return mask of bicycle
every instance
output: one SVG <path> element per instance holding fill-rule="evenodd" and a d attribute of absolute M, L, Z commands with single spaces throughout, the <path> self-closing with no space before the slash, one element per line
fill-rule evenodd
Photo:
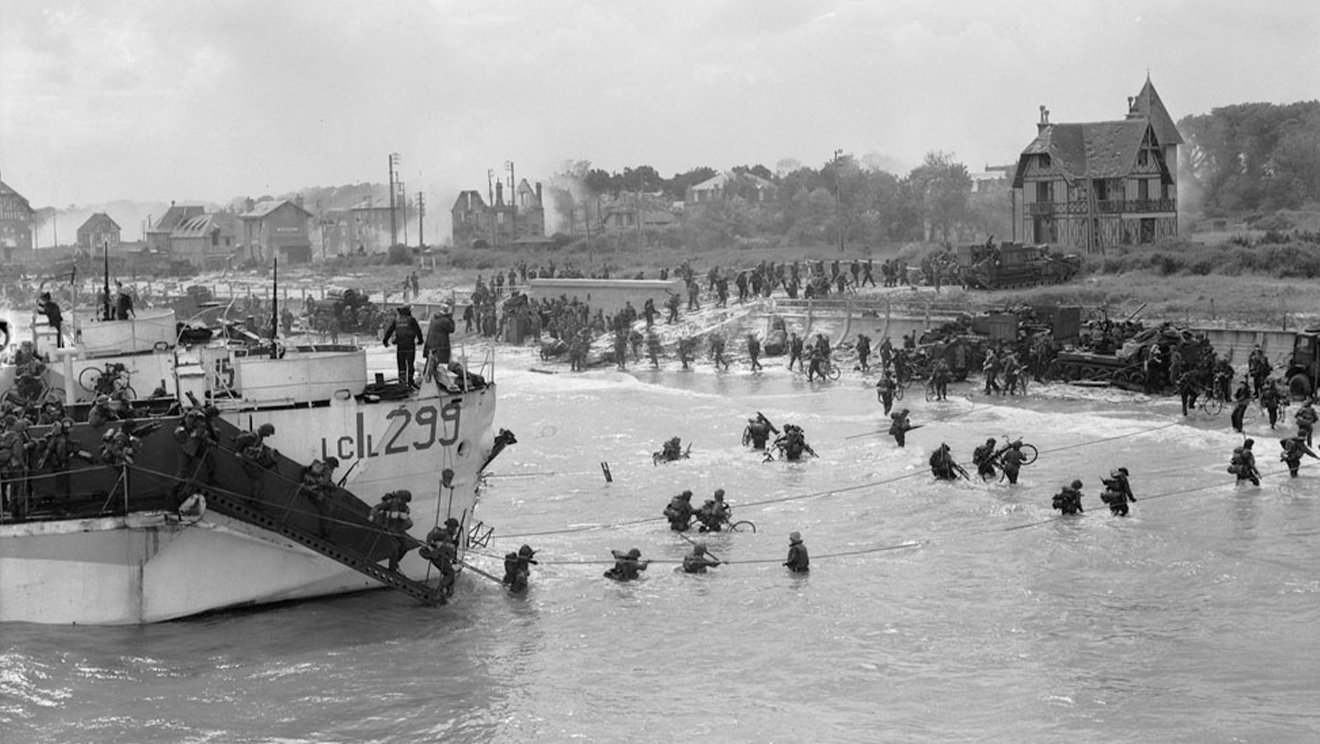
<path fill-rule="evenodd" d="M 1212 416 L 1218 415 L 1222 411 L 1224 403 L 1217 390 L 1206 388 L 1199 392 L 1196 408 Z"/>
<path fill-rule="evenodd" d="M 1039 454 L 1038 450 L 1033 444 L 1025 443 L 1019 439 L 1014 442 L 1007 442 L 999 451 L 1000 454 L 1008 449 L 1008 447 L 1015 443 L 1017 444 L 1024 457 L 1021 464 L 1024 466 L 1029 465 L 1035 462 Z M 1003 439 L 1008 440 L 1006 434 Z"/>
<path fill-rule="evenodd" d="M 124 400 L 133 400 L 137 398 L 136 392 L 129 382 L 132 372 L 122 364 L 116 363 L 107 363 L 103 369 L 95 367 L 88 367 L 79 374 L 78 380 L 81 387 L 97 396 L 104 396 Z"/>
<path fill-rule="evenodd" d="M 831 381 L 838 381 L 841 376 L 841 371 L 838 365 L 834 364 L 830 359 L 822 359 L 817 373 L 821 379 L 827 379 Z M 810 365 L 807 366 L 810 374 Z"/>

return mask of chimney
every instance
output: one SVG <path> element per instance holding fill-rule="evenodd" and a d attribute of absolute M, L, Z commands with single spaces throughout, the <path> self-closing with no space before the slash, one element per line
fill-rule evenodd
<path fill-rule="evenodd" d="M 303 195 L 299 194 L 295 196 L 294 204 L 300 208 L 304 208 L 304 200 Z"/>
<path fill-rule="evenodd" d="M 495 185 L 496 189 L 495 194 L 496 206 L 503 206 L 503 185 L 502 181 L 497 181 Z"/>
<path fill-rule="evenodd" d="M 1038 125 L 1038 134 L 1043 132 L 1049 125 L 1049 112 L 1045 105 L 1039 105 L 1040 119 Z"/>
<path fill-rule="evenodd" d="M 542 182 L 536 182 L 535 187 L 536 198 L 539 206 L 542 204 Z"/>

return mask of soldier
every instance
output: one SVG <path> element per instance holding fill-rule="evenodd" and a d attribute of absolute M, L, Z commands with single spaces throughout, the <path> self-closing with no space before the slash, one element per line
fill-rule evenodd
<path fill-rule="evenodd" d="M 906 433 L 915 427 L 910 422 L 908 417 L 910 410 L 905 408 L 891 414 L 891 423 L 888 433 L 894 437 L 898 447 L 905 447 L 905 441 Z"/>
<path fill-rule="evenodd" d="M 689 528 L 694 509 L 691 503 L 692 491 L 685 490 L 677 496 L 673 497 L 662 513 L 670 523 L 671 530 L 682 532 Z"/>
<path fill-rule="evenodd" d="M 235 439 L 235 451 L 244 474 L 248 477 L 251 487 L 252 505 L 260 508 L 264 500 L 265 486 L 265 473 L 269 470 L 275 468 L 278 463 L 278 452 L 265 444 L 265 439 L 275 434 L 275 427 L 269 423 L 262 423 L 255 432 L 243 432 Z"/>
<path fill-rule="evenodd" d="M 1280 440 L 1281 449 L 1280 460 L 1286 463 L 1292 478 L 1298 477 L 1301 460 L 1304 454 L 1316 459 L 1317 454 L 1307 446 L 1304 435 L 1300 434 Z"/>
<path fill-rule="evenodd" d="M 802 540 L 799 532 L 794 531 L 789 534 L 789 551 L 784 566 L 794 573 L 809 573 L 809 555 L 807 549 Z"/>
<path fill-rule="evenodd" d="M 72 461 L 75 457 L 90 463 L 94 461 L 90 453 L 81 449 L 79 442 L 73 437 L 74 420 L 66 417 L 55 424 L 43 445 L 43 453 L 37 469 L 48 467 L 54 476 L 55 495 L 67 503 L 72 497 L 69 469 Z"/>
<path fill-rule="evenodd" d="M 641 559 L 641 551 L 635 547 L 626 552 L 612 550 L 611 552 L 616 561 L 615 565 L 604 573 L 605 577 L 618 581 L 628 581 L 638 579 L 641 571 L 645 571 L 651 561 Z"/>
<path fill-rule="evenodd" d="M 794 362 L 797 362 L 800 372 L 803 366 L 803 340 L 794 332 L 790 334 L 789 344 L 789 361 L 787 366 L 789 370 L 792 370 Z"/>
<path fill-rule="evenodd" d="M 1133 495 L 1129 480 L 1129 472 L 1126 467 L 1120 467 L 1110 472 L 1110 478 L 1102 478 L 1102 482 L 1105 488 L 1101 495 L 1101 500 L 1110 507 L 1112 514 L 1119 516 L 1127 516 L 1129 512 L 1128 502 L 1135 503 L 1136 499 Z"/>
<path fill-rule="evenodd" d="M 214 482 L 215 468 L 212 447 L 218 441 L 202 409 L 193 408 L 185 414 L 180 425 L 174 429 L 174 436 L 179 445 L 181 455 L 176 473 L 175 502 L 181 502 L 184 491 L 191 490 L 193 483 L 198 479 L 206 483 Z"/>
<path fill-rule="evenodd" d="M 762 366 L 759 361 L 759 357 L 761 352 L 761 345 L 759 340 L 754 333 L 749 333 L 747 337 L 747 348 L 751 365 L 751 369 L 753 372 L 762 370 Z"/>
<path fill-rule="evenodd" d="M 300 490 L 317 512 L 318 536 L 324 539 L 329 536 L 330 528 L 328 517 L 333 511 L 333 492 L 336 486 L 334 479 L 334 470 L 340 465 L 336 457 L 327 457 L 324 461 L 317 459 L 304 468 L 300 476 Z"/>
<path fill-rule="evenodd" d="M 698 542 L 693 545 L 693 551 L 684 557 L 682 565 L 684 573 L 706 573 L 708 568 L 719 566 L 721 561 L 709 555 L 704 542 Z"/>
<path fill-rule="evenodd" d="M 949 446 L 945 443 L 941 443 L 940 447 L 930 456 L 929 462 L 932 473 L 937 480 L 957 480 L 962 469 L 953 460 Z"/>
<path fill-rule="evenodd" d="M 890 415 L 897 385 L 886 369 L 881 378 L 876 384 L 877 394 L 878 400 L 882 403 L 884 410 L 886 416 Z"/>
<path fill-rule="evenodd" d="M 1256 486 L 1260 486 L 1259 473 L 1256 467 L 1253 450 L 1254 440 L 1248 437 L 1241 446 L 1234 449 L 1228 471 L 1236 476 L 1236 483 L 1240 485 L 1244 481 L 1249 481 Z"/>
<path fill-rule="evenodd" d="M 445 532 L 438 528 L 432 530 L 428 535 L 426 544 L 419 549 L 419 555 L 438 569 L 440 577 L 437 593 L 441 596 L 447 596 L 452 595 L 456 574 L 454 563 L 458 560 L 456 545 L 447 537 Z"/>
<path fill-rule="evenodd" d="M 1293 417 L 1298 427 L 1298 436 L 1304 436 L 1305 442 L 1308 446 L 1312 446 L 1313 429 L 1319 417 L 1313 406 L 1313 400 L 1308 399 Z"/>
<path fill-rule="evenodd" d="M 992 438 L 987 438 L 986 443 L 976 448 L 973 453 L 973 463 L 977 466 L 978 474 L 984 481 L 994 477 L 996 473 L 995 459 L 996 439 Z"/>
<path fill-rule="evenodd" d="M 1062 515 L 1067 516 L 1075 515 L 1084 512 L 1081 502 L 1082 496 L 1080 490 L 1084 484 L 1079 480 L 1074 480 L 1070 485 L 1065 487 L 1053 497 L 1052 504 L 1053 508 L 1061 511 Z"/>
<path fill-rule="evenodd" d="M 398 571 L 400 561 L 412 547 L 411 540 L 407 536 L 407 531 L 414 525 L 410 513 L 411 492 L 407 490 L 400 490 L 385 494 L 379 503 L 373 506 L 369 516 L 370 520 L 394 535 L 395 551 L 389 556 L 388 570 Z"/>
<path fill-rule="evenodd" d="M 724 489 L 716 489 L 711 499 L 706 500 L 702 506 L 695 514 L 702 525 L 699 529 L 700 532 L 718 532 L 722 530 L 722 526 L 731 519 L 731 507 L 724 501 L 725 493 Z"/>
<path fill-rule="evenodd" d="M 512 592 L 521 592 L 527 590 L 530 572 L 530 565 L 538 565 L 538 561 L 534 560 L 535 551 L 528 545 L 524 544 L 520 547 L 519 551 L 506 553 L 504 561 L 505 573 L 502 581 Z"/>
<path fill-rule="evenodd" d="M 3 431 L 0 431 L 0 494 L 4 509 L 8 510 L 16 521 L 23 521 L 26 517 L 28 502 L 28 481 L 30 454 L 35 445 L 28 433 L 29 421 L 10 414 L 6 416 Z"/>

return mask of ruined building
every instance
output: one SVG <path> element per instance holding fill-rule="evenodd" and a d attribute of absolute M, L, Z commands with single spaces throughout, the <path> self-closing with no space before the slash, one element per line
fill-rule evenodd
<path fill-rule="evenodd" d="M 523 178 L 512 197 L 506 204 L 504 197 L 504 183 L 494 183 L 493 204 L 488 205 L 477 190 L 468 190 L 461 192 L 452 209 L 452 238 L 454 246 L 464 248 L 508 247 L 520 244 L 539 244 L 545 242 L 545 213 L 542 200 L 542 186 L 539 182 L 533 187 Z"/>
<path fill-rule="evenodd" d="M 1033 243 L 1047 243 L 1069 252 L 1102 252 L 1111 246 L 1148 244 L 1178 235 L 1177 181 L 1177 149 L 1184 141 L 1149 78 L 1136 97 L 1129 98 L 1125 119 L 1086 123 L 1050 123 L 1048 110 L 1042 105 L 1036 139 L 1021 153 L 1014 176 L 1014 217 L 1018 239 Z"/>

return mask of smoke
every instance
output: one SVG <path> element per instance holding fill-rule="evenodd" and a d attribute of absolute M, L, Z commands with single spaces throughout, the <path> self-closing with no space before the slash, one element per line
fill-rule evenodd
<path fill-rule="evenodd" d="M 1178 225 L 1179 235 L 1185 237 L 1191 234 L 1194 223 L 1201 218 L 1205 193 L 1204 189 L 1197 179 L 1192 165 L 1190 152 L 1179 152 L 1177 168 L 1177 191 Z M 1190 150 L 1190 147 L 1183 146 L 1182 150 Z"/>

